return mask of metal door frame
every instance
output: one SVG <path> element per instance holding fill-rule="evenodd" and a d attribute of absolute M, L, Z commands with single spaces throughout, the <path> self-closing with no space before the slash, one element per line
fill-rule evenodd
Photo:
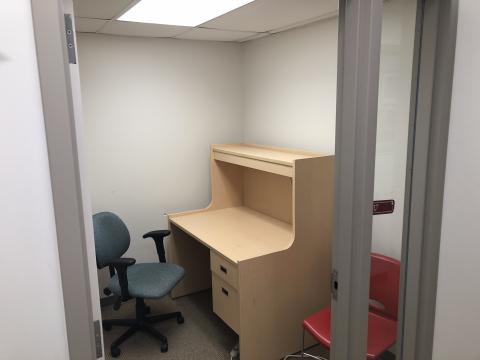
<path fill-rule="evenodd" d="M 332 298 L 331 351 L 331 359 L 340 360 L 365 358 L 367 340 L 368 300 L 369 284 L 373 197 L 379 78 L 381 31 L 383 0 L 340 0 L 339 12 L 336 142 L 335 163 L 334 228 L 332 266 L 337 278 L 337 294 Z"/>
<path fill-rule="evenodd" d="M 407 174 L 407 189 L 404 202 L 410 206 L 405 208 L 404 235 L 402 250 L 402 276 L 401 287 L 403 295 L 400 302 L 400 316 L 403 320 L 403 326 L 399 326 L 398 353 L 400 359 L 431 359 L 433 347 L 438 270 L 448 137 L 458 18 L 458 0 L 425 0 L 422 6 L 423 23 L 419 31 L 413 79 L 417 79 L 412 88 L 410 139 L 413 143 L 409 148 Z"/>
<path fill-rule="evenodd" d="M 87 239 L 85 229 L 85 221 L 92 221 L 84 218 L 78 146 L 78 137 L 76 132 L 72 91 L 65 32 L 63 4 L 60 0 L 31 0 L 34 33 L 37 52 L 37 57 L 49 162 L 59 256 L 69 355 L 70 360 L 96 359 L 95 336 L 87 253 Z"/>
<path fill-rule="evenodd" d="M 383 0 L 340 0 L 338 71 L 334 233 L 332 265 L 338 279 L 336 299 L 332 298 L 332 337 L 331 360 L 354 360 L 366 357 L 367 321 L 371 241 L 376 131 L 382 7 Z M 404 231 L 402 245 L 402 267 L 397 348 L 397 359 L 415 359 L 422 360 L 432 358 L 438 267 L 446 157 L 458 13 L 458 0 L 423 0 L 418 6 L 412 86 L 404 218 Z"/>

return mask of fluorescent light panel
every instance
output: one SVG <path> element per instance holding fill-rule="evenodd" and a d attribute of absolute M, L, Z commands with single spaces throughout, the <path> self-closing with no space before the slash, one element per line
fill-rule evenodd
<path fill-rule="evenodd" d="M 253 1 L 254 0 L 142 0 L 118 18 L 117 20 L 134 22 L 194 27 Z"/>

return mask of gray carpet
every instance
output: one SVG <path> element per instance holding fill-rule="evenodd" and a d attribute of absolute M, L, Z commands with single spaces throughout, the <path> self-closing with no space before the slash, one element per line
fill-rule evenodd
<path fill-rule="evenodd" d="M 230 360 L 229 353 L 238 340 L 237 335 L 212 312 L 211 291 L 204 292 L 174 300 L 167 297 L 163 299 L 147 302 L 152 311 L 152 315 L 175 311 L 181 311 L 186 320 L 184 324 L 178 325 L 175 319 L 157 324 L 156 328 L 168 338 L 169 348 L 168 353 L 161 353 L 159 343 L 143 333 L 137 333 L 120 347 L 122 352 L 118 359 L 131 360 Z M 102 308 L 102 315 L 104 319 L 123 318 L 133 318 L 135 314 L 135 302 L 131 301 L 123 304 L 119 311 L 114 311 L 111 306 Z M 104 331 L 105 359 L 112 359 L 110 355 L 110 344 L 127 329 L 122 327 L 115 327 L 110 331 Z M 308 350 L 308 353 L 325 356 L 324 351 L 319 346 Z"/>
<path fill-rule="evenodd" d="M 168 338 L 169 348 L 168 353 L 160 353 L 160 343 L 143 333 L 137 333 L 120 347 L 122 354 L 118 359 L 139 360 L 151 360 L 155 359 L 170 360 L 182 360 L 186 359 L 199 360 L 230 360 L 229 351 L 237 343 L 237 335 L 212 312 L 211 293 L 209 291 L 173 300 L 168 297 L 158 300 L 146 301 L 151 308 L 152 315 L 177 311 L 181 311 L 185 319 L 185 324 L 178 325 L 174 319 L 156 324 L 155 328 Z M 102 315 L 104 319 L 123 318 L 133 318 L 135 314 L 135 305 L 133 300 L 123 304 L 119 311 L 114 311 L 111 306 L 102 309 Z M 122 327 L 115 327 L 110 331 L 104 331 L 104 342 L 106 359 L 110 359 L 110 344 L 127 329 Z"/>

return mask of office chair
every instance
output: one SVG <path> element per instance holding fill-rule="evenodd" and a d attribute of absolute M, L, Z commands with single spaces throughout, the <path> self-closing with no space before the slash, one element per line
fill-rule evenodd
<path fill-rule="evenodd" d="M 130 243 L 130 234 L 124 222 L 116 215 L 110 212 L 103 212 L 93 215 L 94 234 L 97 265 L 99 269 L 109 266 L 111 278 L 105 292 L 107 295 L 112 293 L 119 297 L 113 309 L 117 310 L 123 302 L 135 297 L 136 303 L 136 318 L 130 319 L 102 320 L 103 328 L 107 331 L 114 326 L 121 326 L 128 327 L 127 331 L 111 344 L 111 357 L 119 357 L 121 352 L 119 346 L 138 331 L 144 332 L 160 341 L 161 352 L 169 351 L 167 338 L 157 331 L 151 324 L 170 319 L 176 319 L 178 324 L 182 324 L 185 320 L 180 312 L 176 312 L 154 316 L 147 316 L 150 312 L 150 308 L 146 305 L 144 299 L 160 299 L 169 293 L 185 275 L 184 269 L 174 264 L 166 264 L 163 239 L 171 233 L 167 230 L 152 231 L 144 235 L 143 238 L 153 238 L 159 259 L 159 263 L 149 263 L 135 264 L 136 259 L 120 257 L 128 250 Z"/>
<path fill-rule="evenodd" d="M 370 257 L 371 261 L 370 286 L 370 303 L 368 317 L 368 326 L 367 359 L 377 359 L 396 342 L 396 335 L 399 289 L 400 277 L 400 261 L 380 254 L 372 253 Z M 304 347 L 305 331 L 307 331 L 321 344 L 329 349 L 331 345 L 330 323 L 331 319 L 331 308 L 328 306 L 318 312 L 306 318 L 303 322 L 303 330 L 302 351 L 300 355 L 288 355 L 283 359 L 296 358 L 307 358 L 324 359 L 304 352 Z"/>

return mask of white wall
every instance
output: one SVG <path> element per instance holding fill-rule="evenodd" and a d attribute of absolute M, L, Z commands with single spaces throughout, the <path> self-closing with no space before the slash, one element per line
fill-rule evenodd
<path fill-rule="evenodd" d="M 480 265 L 480 213 L 476 205 L 480 203 L 480 143 L 477 138 L 480 133 L 480 116 L 478 83 L 480 83 L 480 43 L 478 39 L 478 15 L 480 11 L 480 2 L 472 0 L 461 0 L 460 6 L 453 88 L 447 159 L 438 285 L 434 346 L 434 360 L 460 359 L 465 360 L 480 360 L 479 336 L 480 312 L 480 287 L 479 283 Z"/>
<path fill-rule="evenodd" d="M 2 310 L 0 332 L 0 359 L 65 360 L 69 358 L 68 351 L 60 273 L 46 143 L 32 24 L 30 0 L 0 1 L 0 190 L 0 228 L 2 232 L 0 258 L 0 277 Z"/>
<path fill-rule="evenodd" d="M 152 39 L 80 34 L 78 41 L 82 91 L 93 211 L 113 211 L 123 218 L 130 230 L 132 238 L 131 250 L 127 253 L 139 261 L 152 261 L 157 257 L 153 241 L 141 239 L 141 235 L 151 230 L 167 227 L 164 213 L 205 207 L 210 202 L 209 149 L 211 143 L 242 142 L 242 90 L 240 46 L 236 44 L 165 39 Z"/>
<path fill-rule="evenodd" d="M 244 138 L 247 142 L 297 148 L 326 153 L 334 153 L 335 147 L 337 47 L 338 19 L 334 18 L 250 42 L 244 44 L 245 99 Z M 375 199 L 396 199 L 395 214 L 374 217 L 372 250 L 400 259 L 401 252 L 407 143 L 416 5 L 416 0 L 392 0 L 385 3 L 382 34 L 375 185 Z"/>
<path fill-rule="evenodd" d="M 335 144 L 336 93 L 338 18 L 331 19 L 245 43 L 243 44 L 245 109 L 244 122 L 244 140 L 249 143 L 255 143 L 317 151 L 329 154 L 334 153 Z"/>

